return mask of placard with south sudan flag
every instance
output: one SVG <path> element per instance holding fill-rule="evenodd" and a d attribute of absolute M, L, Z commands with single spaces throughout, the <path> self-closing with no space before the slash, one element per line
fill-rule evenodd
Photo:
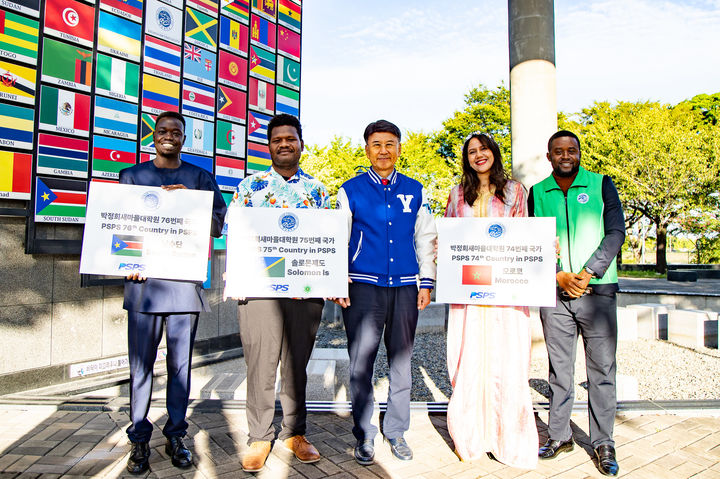
<path fill-rule="evenodd" d="M 87 181 L 44 177 L 37 176 L 36 180 L 35 195 L 35 222 L 66 223 L 85 223 L 87 185 Z"/>

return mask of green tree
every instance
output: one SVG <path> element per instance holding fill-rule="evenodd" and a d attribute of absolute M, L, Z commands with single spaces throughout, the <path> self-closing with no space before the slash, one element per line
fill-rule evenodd
<path fill-rule="evenodd" d="M 713 94 L 699 94 L 684 102 L 693 110 L 701 113 L 704 123 L 715 126 L 720 122 L 720 92 Z"/>
<path fill-rule="evenodd" d="M 632 220 L 644 216 L 654 224 L 657 239 L 656 256 L 656 271 L 663 273 L 667 270 L 666 243 L 668 228 L 685 212 L 701 207 L 706 197 L 718 189 L 718 131 L 703 124 L 698 112 L 685 103 L 674 107 L 651 102 L 639 103 L 620 102 L 614 106 L 602 101 L 584 110 L 580 115 L 583 145 L 582 164 L 590 170 L 610 175 L 616 184 L 626 212 Z"/>
<path fill-rule="evenodd" d="M 311 145 L 307 146 L 301 158 L 301 168 L 309 174 L 320 180 L 327 188 L 333 204 L 338 191 L 343 182 L 355 175 L 357 166 L 369 166 L 369 161 L 366 157 L 363 147 L 352 144 L 351 140 L 336 135 L 328 146 Z"/>

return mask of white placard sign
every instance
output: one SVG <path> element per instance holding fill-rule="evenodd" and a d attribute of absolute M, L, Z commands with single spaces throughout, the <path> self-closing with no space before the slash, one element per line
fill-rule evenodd
<path fill-rule="evenodd" d="M 555 306 L 556 291 L 555 270 L 556 261 L 555 242 L 555 218 L 498 218 L 442 218 L 438 220 L 438 261 L 436 301 L 444 303 L 524 306 Z"/>
<path fill-rule="evenodd" d="M 203 281 L 207 278 L 207 270 L 213 196 L 213 192 L 185 189 L 166 191 L 159 187 L 91 182 L 89 192 L 80 268 L 80 273 L 122 276 L 137 273 L 144 277 Z"/>
<path fill-rule="evenodd" d="M 341 210 L 231 207 L 228 212 L 226 291 L 227 297 L 295 297 L 299 298 L 322 297 L 348 297 L 348 226 L 346 213 Z"/>

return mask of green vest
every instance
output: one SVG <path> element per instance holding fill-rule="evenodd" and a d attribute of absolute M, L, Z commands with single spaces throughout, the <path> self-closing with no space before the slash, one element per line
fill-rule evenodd
<path fill-rule="evenodd" d="M 597 249 L 605 235 L 603 218 L 604 204 L 602 197 L 602 185 L 603 175 L 590 172 L 580 167 L 577 175 L 565 196 L 552 175 L 533 187 L 534 217 L 555 217 L 561 252 L 560 265 L 563 271 L 580 273 L 589 259 Z M 617 283 L 617 269 L 616 260 L 614 259 L 602 278 L 592 278 L 589 284 L 602 284 Z"/>

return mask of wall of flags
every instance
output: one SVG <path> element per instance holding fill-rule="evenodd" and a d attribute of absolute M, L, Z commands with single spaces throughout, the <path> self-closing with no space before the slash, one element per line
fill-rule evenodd
<path fill-rule="evenodd" d="M 117 181 L 121 169 L 152 158 L 154 150 L 152 138 L 157 113 L 166 110 L 182 112 L 187 122 L 183 159 L 214 173 L 222 190 L 230 193 L 244 176 L 267 168 L 270 164 L 266 135 L 267 123 L 273 114 L 282 112 L 299 116 L 302 0 L 0 0 L 0 200 L 29 200 L 32 207 L 31 221 L 42 223 L 84 223 L 87 190 L 89 181 Z"/>

